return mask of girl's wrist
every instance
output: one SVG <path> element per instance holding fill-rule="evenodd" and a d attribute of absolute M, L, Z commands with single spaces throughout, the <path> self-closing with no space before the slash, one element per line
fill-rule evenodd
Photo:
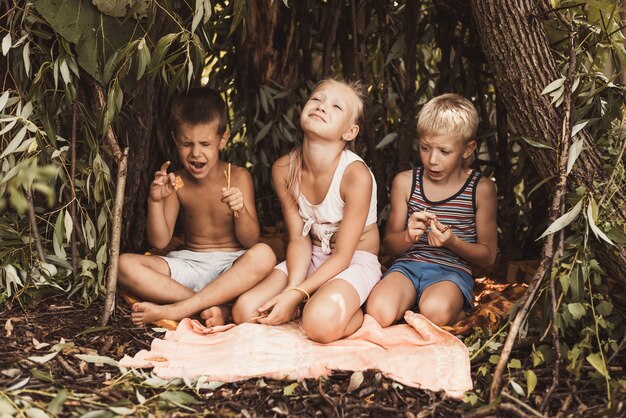
<path fill-rule="evenodd" d="M 310 295 L 309 292 L 304 289 L 300 287 L 294 286 L 291 287 L 288 287 L 285 291 L 285 292 L 292 291 L 294 291 L 290 293 L 297 294 L 299 294 L 302 300 L 300 301 L 305 303 L 310 299 Z"/>

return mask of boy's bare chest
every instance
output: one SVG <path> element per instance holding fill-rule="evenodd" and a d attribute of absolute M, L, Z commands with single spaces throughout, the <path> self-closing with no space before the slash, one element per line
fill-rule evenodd
<path fill-rule="evenodd" d="M 221 191 L 222 185 L 193 185 L 190 187 L 186 187 L 182 190 L 180 190 L 178 196 L 181 207 L 181 214 L 187 218 L 194 219 L 209 217 L 214 218 L 222 218 L 226 220 L 231 212 L 226 203 L 221 202 Z"/>

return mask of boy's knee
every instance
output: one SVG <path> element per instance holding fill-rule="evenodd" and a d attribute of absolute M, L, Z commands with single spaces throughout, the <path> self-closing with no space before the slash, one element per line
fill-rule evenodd
<path fill-rule="evenodd" d="M 436 325 L 441 326 L 449 325 L 459 314 L 461 311 L 448 300 L 444 299 L 433 300 L 435 299 L 426 299 L 420 302 L 419 307 L 419 313 L 427 318 Z"/>
<path fill-rule="evenodd" d="M 274 252 L 270 246 L 264 243 L 257 243 L 246 252 L 249 254 L 253 261 L 255 266 L 257 266 L 261 269 L 269 271 L 276 265 L 276 257 Z"/>
<path fill-rule="evenodd" d="M 396 312 L 395 308 L 385 301 L 380 298 L 371 298 L 367 300 L 365 308 L 365 313 L 373 317 L 382 327 L 386 327 L 392 325 L 396 320 Z"/>
<path fill-rule="evenodd" d="M 133 254 L 126 253 L 119 255 L 118 264 L 118 279 L 120 282 L 125 283 L 129 276 L 128 273 L 132 269 L 133 259 Z"/>

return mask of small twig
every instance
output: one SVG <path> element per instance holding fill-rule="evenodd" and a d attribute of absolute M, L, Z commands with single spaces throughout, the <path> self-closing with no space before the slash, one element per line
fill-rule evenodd
<path fill-rule="evenodd" d="M 70 213 L 73 225 L 71 237 L 71 262 L 74 278 L 77 278 L 78 270 L 78 253 L 77 238 L 78 232 L 77 228 L 78 224 L 76 211 L 77 201 L 74 178 L 76 174 L 76 151 L 77 129 L 77 121 L 78 117 L 77 104 L 73 104 L 72 126 L 71 131 L 70 176 L 69 178 L 70 182 L 71 197 L 70 208 Z"/>
<path fill-rule="evenodd" d="M 77 371 L 66 362 L 61 355 L 60 355 L 56 357 L 57 361 L 63 369 L 67 371 L 72 377 L 78 377 L 82 374 L 81 373 Z"/>
<path fill-rule="evenodd" d="M 106 133 L 105 137 L 108 143 L 112 153 L 115 158 L 117 163 L 120 164 L 123 158 L 123 154 L 117 141 L 115 135 L 111 126 L 109 126 Z M 100 111 L 105 108 L 106 104 L 106 100 L 102 86 L 96 82 L 93 82 L 94 89 L 96 93 L 97 97 L 97 110 Z"/>
<path fill-rule="evenodd" d="M 498 407 L 498 405 L 494 404 L 490 404 L 477 409 L 476 410 L 464 415 L 465 417 L 466 418 L 481 418 L 489 416 L 493 416 L 497 411 Z"/>
<path fill-rule="evenodd" d="M 24 190 L 27 199 L 28 207 L 29 219 L 31 230 L 31 234 L 34 241 L 38 257 L 41 262 L 45 262 L 45 254 L 41 242 L 38 229 L 35 211 L 34 206 L 32 199 L 32 191 L 28 188 Z"/>
<path fill-rule="evenodd" d="M 518 408 L 514 405 L 510 403 L 503 403 L 498 405 L 497 410 L 515 414 L 517 416 L 523 418 L 527 418 L 528 414 Z"/>
<path fill-rule="evenodd" d="M 565 414 L 572 402 L 573 398 L 573 394 L 569 394 L 563 403 L 561 407 L 555 417 L 556 418 L 560 418 Z"/>
<path fill-rule="evenodd" d="M 532 414 L 539 417 L 545 417 L 545 415 L 531 407 L 517 398 L 509 394 L 505 391 L 503 393 L 502 391 L 502 396 L 512 401 L 513 401 Z M 527 416 L 527 414 L 524 415 Z"/>
<path fill-rule="evenodd" d="M 320 394 L 322 397 L 332 409 L 333 413 L 334 411 L 334 416 L 339 417 L 340 415 L 335 404 L 331 398 L 324 392 L 322 385 L 322 379 L 319 379 L 318 390 Z"/>
<path fill-rule="evenodd" d="M 228 163 L 227 171 L 226 169 L 224 172 L 224 176 L 226 180 L 227 184 L 227 189 L 230 189 L 231 181 L 231 163 Z M 234 211 L 233 212 L 233 216 L 236 218 L 240 217 L 239 216 L 239 212 L 236 210 Z"/>

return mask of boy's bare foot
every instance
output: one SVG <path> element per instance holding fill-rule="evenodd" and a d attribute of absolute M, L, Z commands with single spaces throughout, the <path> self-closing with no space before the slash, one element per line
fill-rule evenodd
<path fill-rule="evenodd" d="M 230 315 L 230 310 L 226 305 L 216 306 L 210 307 L 204 310 L 200 313 L 200 317 L 204 320 L 207 327 L 225 325 L 226 321 Z"/>
<path fill-rule="evenodd" d="M 146 302 L 133 303 L 132 308 L 131 319 L 133 323 L 137 326 L 141 326 L 148 323 L 163 319 L 169 319 L 167 313 L 168 309 L 164 306 Z"/>

